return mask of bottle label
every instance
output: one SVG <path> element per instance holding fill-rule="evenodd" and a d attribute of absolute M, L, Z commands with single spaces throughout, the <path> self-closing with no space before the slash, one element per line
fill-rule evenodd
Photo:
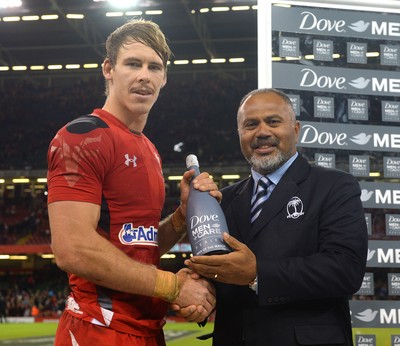
<path fill-rule="evenodd" d="M 219 250 L 226 251 L 227 247 L 222 238 L 223 231 L 228 231 L 221 228 L 221 222 L 217 214 L 204 214 L 202 215 L 193 215 L 189 221 L 191 236 L 192 249 L 195 255 L 202 255 L 210 252 Z"/>

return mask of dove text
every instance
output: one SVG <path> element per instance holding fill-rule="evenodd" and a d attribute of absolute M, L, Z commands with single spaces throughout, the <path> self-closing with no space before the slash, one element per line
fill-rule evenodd
<path fill-rule="evenodd" d="M 302 21 L 300 25 L 300 29 L 307 30 L 316 29 L 319 31 L 328 31 L 345 32 L 345 24 L 346 24 L 344 20 L 333 20 L 327 19 L 321 18 L 323 19 L 318 19 L 313 13 L 306 11 L 300 13 L 303 17 Z"/>
<path fill-rule="evenodd" d="M 339 133 L 319 132 L 314 126 L 310 125 L 304 125 L 302 129 L 303 133 L 301 140 L 302 144 L 318 143 L 322 145 L 327 144 L 331 145 L 335 143 L 341 146 L 347 145 L 345 141 L 348 136 L 344 133 Z"/>
<path fill-rule="evenodd" d="M 330 89 L 334 87 L 338 89 L 345 89 L 346 77 L 335 77 L 323 76 L 318 76 L 316 72 L 310 69 L 306 68 L 301 70 L 303 76 L 301 81 L 300 86 L 305 87 L 310 87 L 317 86 L 320 88 L 328 88 Z"/>

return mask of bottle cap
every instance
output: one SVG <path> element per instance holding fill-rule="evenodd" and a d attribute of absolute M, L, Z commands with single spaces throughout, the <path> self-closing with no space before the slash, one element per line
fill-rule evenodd
<path fill-rule="evenodd" d="M 199 163 L 197 158 L 196 155 L 192 154 L 191 154 L 187 156 L 186 160 L 186 164 L 187 168 L 189 168 L 193 166 L 199 166 Z"/>

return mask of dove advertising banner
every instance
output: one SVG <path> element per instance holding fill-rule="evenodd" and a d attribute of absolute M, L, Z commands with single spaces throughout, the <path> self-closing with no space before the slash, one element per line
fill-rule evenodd
<path fill-rule="evenodd" d="M 399 329 L 400 321 L 400 301 L 350 301 L 350 305 L 352 322 L 352 328 L 395 328 Z M 396 334 L 400 335 L 400 331 Z"/>
<path fill-rule="evenodd" d="M 313 91 L 335 93 L 344 93 L 354 95 L 377 95 L 389 97 L 391 96 L 396 97 L 400 97 L 400 73 L 393 71 L 341 68 L 337 67 L 317 66 L 294 64 L 290 64 L 282 62 L 272 62 L 272 74 L 273 84 L 275 88 L 291 89 L 307 91 Z"/>
<path fill-rule="evenodd" d="M 400 185 L 397 183 L 370 182 L 360 181 L 361 195 L 361 200 L 364 208 L 377 208 L 396 209 L 400 209 Z"/>
<path fill-rule="evenodd" d="M 381 126 L 358 125 L 302 121 L 298 146 L 304 147 L 334 149 L 351 150 L 374 151 L 378 151 L 399 152 L 400 148 L 400 132 L 399 127 Z"/>
<path fill-rule="evenodd" d="M 285 20 L 272 20 L 272 30 L 287 32 L 305 33 L 326 36 L 332 36 L 351 37 L 373 39 L 400 40 L 400 27 L 399 16 L 388 14 L 384 16 L 378 16 L 373 13 L 369 13 L 362 11 L 350 11 L 315 8 L 295 7 L 286 7 L 272 6 L 272 18 L 285 18 Z"/>

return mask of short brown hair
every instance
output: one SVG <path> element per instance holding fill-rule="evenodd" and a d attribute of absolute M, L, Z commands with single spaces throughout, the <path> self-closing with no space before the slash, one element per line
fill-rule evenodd
<path fill-rule="evenodd" d="M 131 20 L 119 27 L 109 35 L 105 43 L 106 53 L 106 58 L 109 59 L 111 66 L 115 66 L 120 48 L 131 41 L 137 41 L 153 49 L 161 59 L 166 70 L 167 67 L 167 63 L 171 56 L 171 51 L 166 41 L 165 36 L 157 24 L 149 20 L 140 19 Z M 108 84 L 106 81 L 106 94 L 108 94 Z"/>

